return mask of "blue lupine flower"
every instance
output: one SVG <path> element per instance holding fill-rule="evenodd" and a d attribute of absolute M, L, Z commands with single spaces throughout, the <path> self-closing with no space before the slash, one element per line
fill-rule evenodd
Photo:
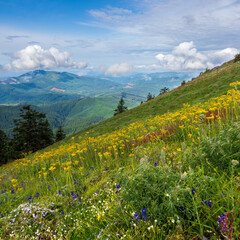
<path fill-rule="evenodd" d="M 138 212 L 135 212 L 134 215 L 135 220 L 137 221 L 141 219 L 138 215 Z"/>
<path fill-rule="evenodd" d="M 222 190 L 222 194 L 225 198 L 226 196 L 226 195 Z"/>
<path fill-rule="evenodd" d="M 196 191 L 195 189 L 192 189 L 192 193 L 193 195 L 197 192 Z"/>
<path fill-rule="evenodd" d="M 156 162 L 154 164 L 155 167 L 159 166 L 159 164 L 160 163 Z"/>
<path fill-rule="evenodd" d="M 207 204 L 208 204 L 209 207 L 213 206 L 212 205 L 212 203 L 210 199 Z"/>
<path fill-rule="evenodd" d="M 27 199 L 27 201 L 33 198 L 31 197 L 33 196 L 29 196 Z"/>
<path fill-rule="evenodd" d="M 187 209 L 185 208 L 181 206 L 181 207 L 178 208 L 182 211 L 185 211 Z"/>
<path fill-rule="evenodd" d="M 121 185 L 117 185 L 116 183 L 116 188 L 119 189 L 121 188 Z"/>
<path fill-rule="evenodd" d="M 11 190 L 11 194 L 14 194 L 16 192 L 13 190 Z"/>
<path fill-rule="evenodd" d="M 92 168 L 91 166 L 89 170 L 94 170 L 93 166 Z"/>
<path fill-rule="evenodd" d="M 34 197 L 36 198 L 39 197 L 40 193 L 39 195 L 39 192 L 37 192 Z"/>
<path fill-rule="evenodd" d="M 145 217 L 146 213 L 147 210 L 145 208 L 141 210 L 141 215 L 144 215 Z"/>

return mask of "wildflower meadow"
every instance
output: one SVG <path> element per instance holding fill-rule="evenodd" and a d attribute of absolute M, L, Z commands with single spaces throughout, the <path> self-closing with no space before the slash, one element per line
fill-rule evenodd
<path fill-rule="evenodd" d="M 134 122 L 128 126 L 100 135 L 95 135 L 94 130 L 72 138 L 62 144 L 54 145 L 42 151 L 32 154 L 27 153 L 24 158 L 5 165 L 0 168 L 0 239 L 186 239 L 240 239 L 240 104 L 240 92 L 238 88 L 240 81 L 229 84 L 232 88 L 226 94 L 195 105 L 186 104 L 176 111 Z"/>

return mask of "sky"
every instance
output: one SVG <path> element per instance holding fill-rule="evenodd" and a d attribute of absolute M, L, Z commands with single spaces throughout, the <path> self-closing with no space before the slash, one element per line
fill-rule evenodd
<path fill-rule="evenodd" d="M 0 77 L 13 75 L 37 69 L 64 71 L 74 72 L 80 75 L 90 74 L 94 72 L 114 76 L 118 76 L 141 72 L 182 71 L 201 71 L 207 68 L 211 68 L 233 58 L 240 50 L 240 0 L 129 0 L 90 0 L 86 1 L 76 0 L 0 0 Z"/>

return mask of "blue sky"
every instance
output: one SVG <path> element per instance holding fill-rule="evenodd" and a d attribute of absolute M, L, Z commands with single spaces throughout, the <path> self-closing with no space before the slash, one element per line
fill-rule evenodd
<path fill-rule="evenodd" d="M 136 0 L 98 0 L 78 1 L 54 0 L 49 1 L 43 0 L 39 1 L 31 0 L 10 0 L 6 1 L 0 0 L 0 77 L 41 68 L 48 70 L 66 70 L 75 72 L 81 75 L 93 72 L 99 72 L 109 75 L 115 76 L 138 72 L 161 71 L 199 71 L 208 67 L 209 68 L 233 58 L 240 48 L 240 1 L 232 0 Z"/>

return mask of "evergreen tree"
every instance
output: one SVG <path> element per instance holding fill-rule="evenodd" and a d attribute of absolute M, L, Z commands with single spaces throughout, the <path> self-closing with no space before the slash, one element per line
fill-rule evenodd
<path fill-rule="evenodd" d="M 155 97 L 149 92 L 147 96 L 147 101 L 151 100 Z"/>
<path fill-rule="evenodd" d="M 181 83 L 181 87 L 182 86 L 186 84 L 186 81 L 184 79 Z"/>
<path fill-rule="evenodd" d="M 8 157 L 8 152 L 9 140 L 6 134 L 1 130 L 0 131 L 0 165 L 7 163 Z"/>
<path fill-rule="evenodd" d="M 123 105 L 126 103 L 124 102 L 123 98 L 121 98 L 117 107 L 118 108 L 114 110 L 115 114 L 114 112 L 114 116 L 127 110 L 127 107 Z"/>
<path fill-rule="evenodd" d="M 25 105 L 20 110 L 20 115 L 21 119 L 15 119 L 14 122 L 16 126 L 13 130 L 14 134 L 13 143 L 15 148 L 15 152 L 22 153 L 34 152 L 47 146 L 53 144 L 53 133 L 49 126 L 49 124 L 46 118 L 46 114 L 37 112 L 36 110 L 31 109 L 30 105 Z"/>
<path fill-rule="evenodd" d="M 234 62 L 236 62 L 240 61 L 240 53 L 239 53 L 235 55 Z"/>
<path fill-rule="evenodd" d="M 39 127 L 38 125 L 39 133 L 39 139 L 41 147 L 42 148 L 44 148 L 54 143 L 54 136 L 53 132 L 50 127 L 49 123 L 47 119 L 40 119 L 39 122 Z"/>
<path fill-rule="evenodd" d="M 160 94 L 159 95 L 163 94 L 169 91 L 169 88 L 165 87 L 160 90 Z"/>
<path fill-rule="evenodd" d="M 57 142 L 64 139 L 66 136 L 66 134 L 65 134 L 63 129 L 62 126 L 59 126 L 56 133 L 56 142 Z"/>

